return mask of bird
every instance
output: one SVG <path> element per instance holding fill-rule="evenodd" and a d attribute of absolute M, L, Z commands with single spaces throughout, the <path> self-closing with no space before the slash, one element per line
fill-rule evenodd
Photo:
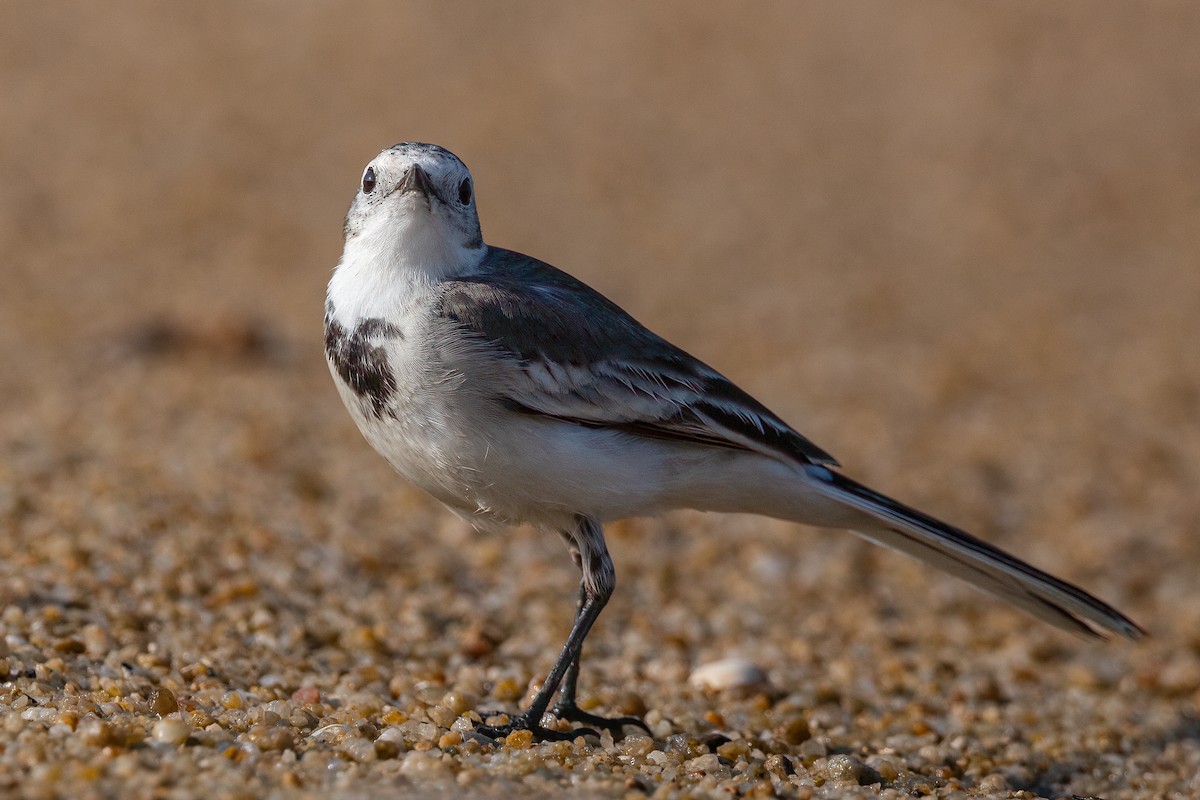
<path fill-rule="evenodd" d="M 586 712 L 575 702 L 582 646 L 615 587 L 615 572 L 602 529 L 606 522 L 681 509 L 749 513 L 825 528 L 845 529 L 952 574 L 1063 630 L 1098 639 L 1113 634 L 1137 640 L 1145 631 L 1121 612 L 1087 592 L 959 529 L 857 482 L 831 456 L 713 368 L 649 330 L 614 302 L 566 272 L 533 257 L 484 243 L 473 177 L 462 160 L 439 145 L 406 141 L 383 150 L 365 167 L 344 221 L 344 251 L 328 283 L 324 321 L 324 351 L 338 394 L 366 440 L 402 476 L 483 532 L 525 523 L 560 535 L 581 575 L 575 617 L 568 638 L 527 708 L 500 724 L 476 723 L 476 732 L 494 740 L 520 729 L 543 741 L 647 726 L 639 717 L 606 718 Z"/>

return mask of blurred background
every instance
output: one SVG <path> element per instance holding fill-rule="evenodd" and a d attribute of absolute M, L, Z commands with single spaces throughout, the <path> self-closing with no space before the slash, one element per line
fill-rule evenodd
<path fill-rule="evenodd" d="M 5 604 L 41 597 L 135 603 L 149 616 L 183 614 L 160 606 L 244 581 L 317 597 L 333 588 L 375 603 L 349 628 L 373 629 L 440 603 L 429 574 L 462 592 L 448 613 L 453 625 L 483 615 L 499 640 L 518 635 L 532 612 L 554 625 L 537 646 L 554 648 L 567 620 L 574 576 L 557 542 L 528 531 L 480 541 L 399 478 L 361 440 L 337 399 L 320 352 L 323 288 L 341 252 L 340 221 L 367 160 L 398 140 L 434 141 L 456 152 L 474 172 L 485 239 L 566 268 L 741 384 L 867 481 L 991 539 L 1119 604 L 1157 635 L 1140 664 L 1176 664 L 1176 690 L 1194 704 L 1200 685 L 1200 597 L 1194 571 L 1200 555 L 1200 55 L 1200 6 L 1186 2 L 825 3 L 411 3 L 307 4 L 263 2 L 4 3 L 5 43 L 0 50 L 0 526 Z M 629 624 L 653 602 L 704 613 L 704 588 L 662 576 L 690 565 L 761 616 L 730 634 L 743 647 L 854 624 L 892 608 L 926 637 L 930 623 L 984 627 L 1017 637 L 1027 620 L 901 559 L 852 542 L 763 520 L 686 516 L 616 525 L 610 536 L 622 584 L 609 614 Z M 684 660 L 721 653 L 698 636 Z M 785 602 L 792 611 L 775 620 L 759 603 Z M 517 590 L 510 575 L 535 574 Z"/>

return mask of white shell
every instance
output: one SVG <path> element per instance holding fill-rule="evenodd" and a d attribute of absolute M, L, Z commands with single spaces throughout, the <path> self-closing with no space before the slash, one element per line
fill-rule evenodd
<path fill-rule="evenodd" d="M 688 680 L 692 686 L 717 690 L 753 686 L 766 683 L 766 673 L 761 667 L 746 658 L 732 657 L 697 666 L 692 672 Z"/>

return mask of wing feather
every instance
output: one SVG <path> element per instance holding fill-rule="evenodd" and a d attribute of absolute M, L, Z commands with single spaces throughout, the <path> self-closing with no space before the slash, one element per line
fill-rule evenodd
<path fill-rule="evenodd" d="M 441 283 L 438 310 L 440 316 L 489 350 L 506 368 L 497 399 L 511 410 L 590 427 L 618 430 L 636 436 L 753 451 L 817 464 L 836 465 L 835 460 L 722 375 L 645 328 L 611 301 L 576 279 L 541 261 L 507 250 L 491 247 L 479 274 Z"/>

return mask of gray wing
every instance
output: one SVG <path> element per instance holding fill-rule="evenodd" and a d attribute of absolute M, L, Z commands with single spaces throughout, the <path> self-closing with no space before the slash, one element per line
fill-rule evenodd
<path fill-rule="evenodd" d="M 491 247 L 479 274 L 442 283 L 438 299 L 437 313 L 513 366 L 497 390 L 497 400 L 518 413 L 544 416 L 579 425 L 618 430 L 633 435 L 782 455 L 806 463 L 836 465 L 836 461 L 719 373 L 645 328 L 611 301 L 578 280 L 545 263 L 511 251 Z"/>

